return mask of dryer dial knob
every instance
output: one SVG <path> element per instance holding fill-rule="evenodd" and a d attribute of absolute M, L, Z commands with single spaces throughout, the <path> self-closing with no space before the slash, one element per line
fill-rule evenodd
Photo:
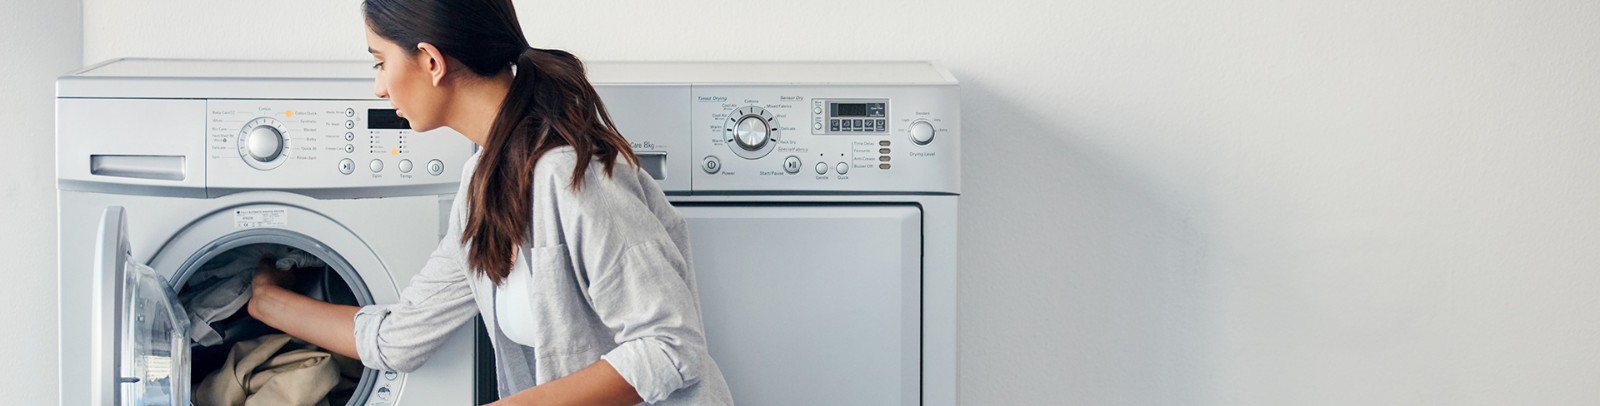
<path fill-rule="evenodd" d="M 774 150 L 779 141 L 782 128 L 777 115 L 757 106 L 745 106 L 727 114 L 722 127 L 724 144 L 736 155 L 744 159 L 751 160 L 760 159 Z"/>
<path fill-rule="evenodd" d="M 735 140 L 739 147 L 749 151 L 756 151 L 761 149 L 768 142 L 768 138 L 770 134 L 770 125 L 766 120 L 756 115 L 746 115 L 738 120 L 735 126 Z"/>
<path fill-rule="evenodd" d="M 926 121 L 918 120 L 910 125 L 909 130 L 911 140 L 918 145 L 926 145 L 932 142 L 936 133 L 932 125 Z"/>

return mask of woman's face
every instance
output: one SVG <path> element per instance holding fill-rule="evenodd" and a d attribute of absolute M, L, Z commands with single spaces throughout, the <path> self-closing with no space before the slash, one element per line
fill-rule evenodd
<path fill-rule="evenodd" d="M 429 67 L 431 59 L 428 53 L 417 50 L 404 50 L 397 44 L 378 35 L 369 26 L 366 32 L 368 48 L 375 61 L 374 95 L 389 100 L 399 116 L 406 118 L 414 131 L 428 131 L 445 125 L 441 122 L 444 95 L 439 86 L 435 86 Z"/>

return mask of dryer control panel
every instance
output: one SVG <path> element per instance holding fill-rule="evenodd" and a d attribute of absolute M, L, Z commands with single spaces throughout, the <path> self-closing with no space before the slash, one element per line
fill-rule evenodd
<path fill-rule="evenodd" d="M 768 190 L 811 192 L 848 191 L 959 193 L 959 94 L 955 86 L 876 86 L 824 85 L 802 86 L 697 85 L 693 86 L 691 143 L 698 163 L 691 185 L 696 192 Z"/>

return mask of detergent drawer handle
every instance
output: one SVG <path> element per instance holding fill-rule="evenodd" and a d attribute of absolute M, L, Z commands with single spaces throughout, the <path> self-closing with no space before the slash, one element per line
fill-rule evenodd
<path fill-rule="evenodd" d="M 182 181 L 185 177 L 185 157 L 180 155 L 91 155 L 90 166 L 91 175 L 142 179 Z"/>

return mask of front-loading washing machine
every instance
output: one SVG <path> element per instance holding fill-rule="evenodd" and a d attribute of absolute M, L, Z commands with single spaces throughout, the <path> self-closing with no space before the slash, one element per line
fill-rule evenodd
<path fill-rule="evenodd" d="M 352 62 L 271 62 L 124 59 L 93 65 L 57 80 L 57 166 L 59 217 L 60 400 L 63 405 L 195 404 L 190 390 L 218 367 L 228 350 L 201 346 L 192 339 L 191 312 L 179 300 L 197 274 L 241 253 L 272 249 L 300 251 L 320 260 L 310 279 L 320 278 L 326 301 L 354 305 L 394 302 L 440 240 L 464 160 L 474 151 L 471 143 L 449 129 L 417 134 L 383 100 L 373 97 L 371 72 Z M 456 331 L 421 369 L 407 373 L 348 367 L 327 400 L 346 405 L 475 405 L 481 377 L 476 372 L 473 324 L 458 326 L 439 326 Z M 235 343 L 262 334 L 258 326 L 228 340 Z M 228 321 L 249 317 L 241 308 Z"/>

